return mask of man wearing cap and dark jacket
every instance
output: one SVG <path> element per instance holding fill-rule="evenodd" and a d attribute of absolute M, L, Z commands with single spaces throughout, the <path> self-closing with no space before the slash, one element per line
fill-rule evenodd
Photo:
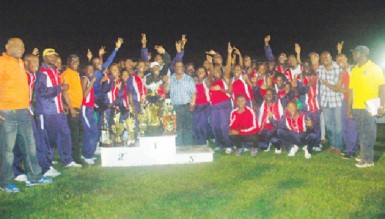
<path fill-rule="evenodd" d="M 350 77 L 348 106 L 347 113 L 347 117 L 355 119 L 358 131 L 359 143 L 361 151 L 360 157 L 355 159 L 359 162 L 355 165 L 359 168 L 365 168 L 374 166 L 374 145 L 376 141 L 376 117 L 370 114 L 366 108 L 366 102 L 379 97 L 380 99 L 380 105 L 377 112 L 377 117 L 381 117 L 385 115 L 384 106 L 385 108 L 385 80 L 384 75 L 380 67 L 368 59 L 369 53 L 369 48 L 365 46 L 358 46 L 352 51 L 354 60 L 357 64 L 351 71 Z"/>
<path fill-rule="evenodd" d="M 37 77 L 35 86 L 36 106 L 36 113 L 39 118 L 40 129 L 43 129 L 42 134 L 43 135 L 41 139 L 47 139 L 46 144 L 48 151 L 47 156 L 51 163 L 52 163 L 54 155 L 54 146 L 57 146 L 60 157 L 62 162 L 65 167 L 81 167 L 81 165 L 74 162 L 72 157 L 71 140 L 70 130 L 69 129 L 66 116 L 64 112 L 64 108 L 62 98 L 62 92 L 68 90 L 68 84 L 61 82 L 58 69 L 54 66 L 58 55 L 54 49 L 45 49 L 43 52 L 43 63 L 36 75 Z"/>

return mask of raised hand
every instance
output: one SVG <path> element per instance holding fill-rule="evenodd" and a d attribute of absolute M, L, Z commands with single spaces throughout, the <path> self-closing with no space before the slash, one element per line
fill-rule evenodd
<path fill-rule="evenodd" d="M 209 55 L 214 56 L 216 53 L 216 51 L 212 50 L 208 51 L 206 51 L 206 54 Z"/>
<path fill-rule="evenodd" d="M 235 54 L 239 56 L 241 55 L 241 54 L 240 50 L 235 47 L 233 47 L 234 51 Z"/>
<path fill-rule="evenodd" d="M 99 56 L 103 56 L 106 52 L 105 50 L 105 46 L 102 46 L 99 50 Z"/>
<path fill-rule="evenodd" d="M 165 54 L 166 51 L 165 50 L 163 47 L 164 46 L 159 45 L 155 45 L 154 49 L 160 54 Z"/>
<path fill-rule="evenodd" d="M 32 52 L 33 55 L 38 56 L 39 55 L 39 51 L 38 48 L 34 48 Z"/>
<path fill-rule="evenodd" d="M 92 59 L 93 55 L 90 49 L 88 49 L 87 54 L 88 61 L 90 61 Z"/>
<path fill-rule="evenodd" d="M 187 38 L 186 37 L 187 35 L 186 34 L 182 34 L 181 43 L 181 47 L 183 50 L 187 42 Z"/>
<path fill-rule="evenodd" d="M 232 53 L 233 49 L 233 47 L 232 47 L 230 42 L 228 42 L 228 48 L 227 49 L 228 53 Z"/>
<path fill-rule="evenodd" d="M 122 44 L 124 43 L 124 42 L 123 38 L 118 38 L 116 42 L 115 43 L 115 47 L 116 49 L 120 49 Z"/>
<path fill-rule="evenodd" d="M 266 35 L 264 39 L 265 45 L 269 45 L 269 43 L 271 39 L 270 35 Z"/>
<path fill-rule="evenodd" d="M 295 43 L 295 52 L 298 54 L 302 53 L 301 52 L 301 47 L 299 43 Z"/>
<path fill-rule="evenodd" d="M 143 33 L 141 35 L 141 40 L 142 48 L 146 48 L 147 40 L 146 35 L 147 34 Z"/>
<path fill-rule="evenodd" d="M 182 43 L 180 39 L 178 42 L 177 40 L 175 44 L 177 53 L 180 53 L 182 48 Z"/>
<path fill-rule="evenodd" d="M 206 55 L 206 59 L 211 63 L 213 62 L 213 57 L 210 55 Z"/>
<path fill-rule="evenodd" d="M 344 41 L 342 41 L 337 44 L 337 48 L 338 54 L 341 54 L 342 52 L 343 47 L 344 43 Z"/>

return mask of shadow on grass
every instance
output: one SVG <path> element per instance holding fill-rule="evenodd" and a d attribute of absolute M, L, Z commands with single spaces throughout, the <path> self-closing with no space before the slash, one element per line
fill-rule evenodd
<path fill-rule="evenodd" d="M 360 208 L 356 211 L 351 213 L 349 217 L 347 218 L 385 218 L 385 189 L 381 190 L 383 191 L 377 192 L 372 192 L 370 193 L 362 199 Z"/>

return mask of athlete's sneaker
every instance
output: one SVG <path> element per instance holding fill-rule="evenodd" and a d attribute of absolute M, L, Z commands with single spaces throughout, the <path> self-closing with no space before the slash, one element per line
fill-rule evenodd
<path fill-rule="evenodd" d="M 231 154 L 232 152 L 232 148 L 228 147 L 227 149 L 226 147 L 225 153 L 227 154 Z"/>
<path fill-rule="evenodd" d="M 341 157 L 344 159 L 349 159 L 353 158 L 353 156 L 348 154 L 345 154 Z M 341 154 L 342 154 L 342 153 L 341 152 Z"/>
<path fill-rule="evenodd" d="M 288 156 L 292 157 L 293 155 L 294 157 L 297 152 L 299 148 L 297 145 L 293 145 L 289 152 Z"/>
<path fill-rule="evenodd" d="M 98 145 L 94 153 L 96 155 L 100 155 L 101 154 L 101 150 L 99 146 Z"/>
<path fill-rule="evenodd" d="M 306 159 L 310 159 L 312 156 L 308 151 L 307 147 L 304 151 L 304 155 Z"/>
<path fill-rule="evenodd" d="M 256 156 L 258 152 L 257 148 L 253 147 L 252 146 L 250 153 L 251 156 Z"/>
<path fill-rule="evenodd" d="M 49 167 L 51 168 L 42 175 L 45 177 L 49 177 L 53 178 L 58 176 L 62 174 L 56 170 L 52 167 Z"/>
<path fill-rule="evenodd" d="M 373 167 L 374 165 L 374 163 L 367 163 L 363 161 L 360 162 L 354 165 L 359 168 L 364 168 Z"/>
<path fill-rule="evenodd" d="M 82 154 L 81 157 L 82 160 L 89 159 L 87 158 L 85 158 Z M 97 157 L 91 157 L 93 158 L 89 158 L 90 159 L 97 160 Z"/>
<path fill-rule="evenodd" d="M 318 146 L 319 147 L 313 147 L 313 151 L 320 152 L 322 151 L 322 147 Z"/>
<path fill-rule="evenodd" d="M 355 159 L 357 162 L 361 162 L 362 160 L 362 158 L 358 157 L 355 158 Z"/>
<path fill-rule="evenodd" d="M 0 188 L 1 191 L 8 193 L 16 193 L 20 192 L 20 191 L 19 187 L 18 189 L 16 185 L 12 184 L 7 187 Z"/>
<path fill-rule="evenodd" d="M 52 161 L 52 163 L 50 164 L 55 165 L 59 163 L 56 161 Z"/>
<path fill-rule="evenodd" d="M 247 148 L 243 148 L 243 152 L 248 152 L 250 150 Z"/>
<path fill-rule="evenodd" d="M 281 151 L 283 150 L 279 149 L 276 148 L 275 150 L 275 154 L 281 154 L 283 152 Z"/>
<path fill-rule="evenodd" d="M 53 182 L 52 178 L 50 178 L 42 177 L 41 179 L 37 180 L 27 180 L 25 183 L 26 186 L 29 187 L 33 186 L 42 185 L 51 184 Z"/>
<path fill-rule="evenodd" d="M 270 151 L 271 146 L 271 142 L 266 149 L 263 151 L 266 152 Z"/>
<path fill-rule="evenodd" d="M 19 182 L 23 182 L 27 181 L 27 176 L 25 174 L 22 174 L 18 175 L 18 176 L 14 178 L 14 180 Z"/>
<path fill-rule="evenodd" d="M 86 158 L 85 157 L 84 162 L 88 165 L 94 165 L 95 163 L 93 158 L 88 159 Z"/>
<path fill-rule="evenodd" d="M 237 148 L 236 151 L 236 156 L 241 156 L 243 149 L 241 148 Z"/>
<path fill-rule="evenodd" d="M 73 161 L 71 162 L 65 166 L 67 168 L 72 167 L 81 168 L 82 166 L 82 165 L 77 163 Z"/>

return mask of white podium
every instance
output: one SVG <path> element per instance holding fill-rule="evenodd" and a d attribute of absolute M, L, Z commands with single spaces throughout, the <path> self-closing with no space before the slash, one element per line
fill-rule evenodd
<path fill-rule="evenodd" d="M 213 151 L 209 146 L 175 147 L 175 134 L 170 136 L 139 137 L 139 147 L 101 147 L 101 161 L 102 167 L 117 167 L 140 166 L 162 165 L 169 164 L 183 164 L 196 163 L 213 162 Z"/>

